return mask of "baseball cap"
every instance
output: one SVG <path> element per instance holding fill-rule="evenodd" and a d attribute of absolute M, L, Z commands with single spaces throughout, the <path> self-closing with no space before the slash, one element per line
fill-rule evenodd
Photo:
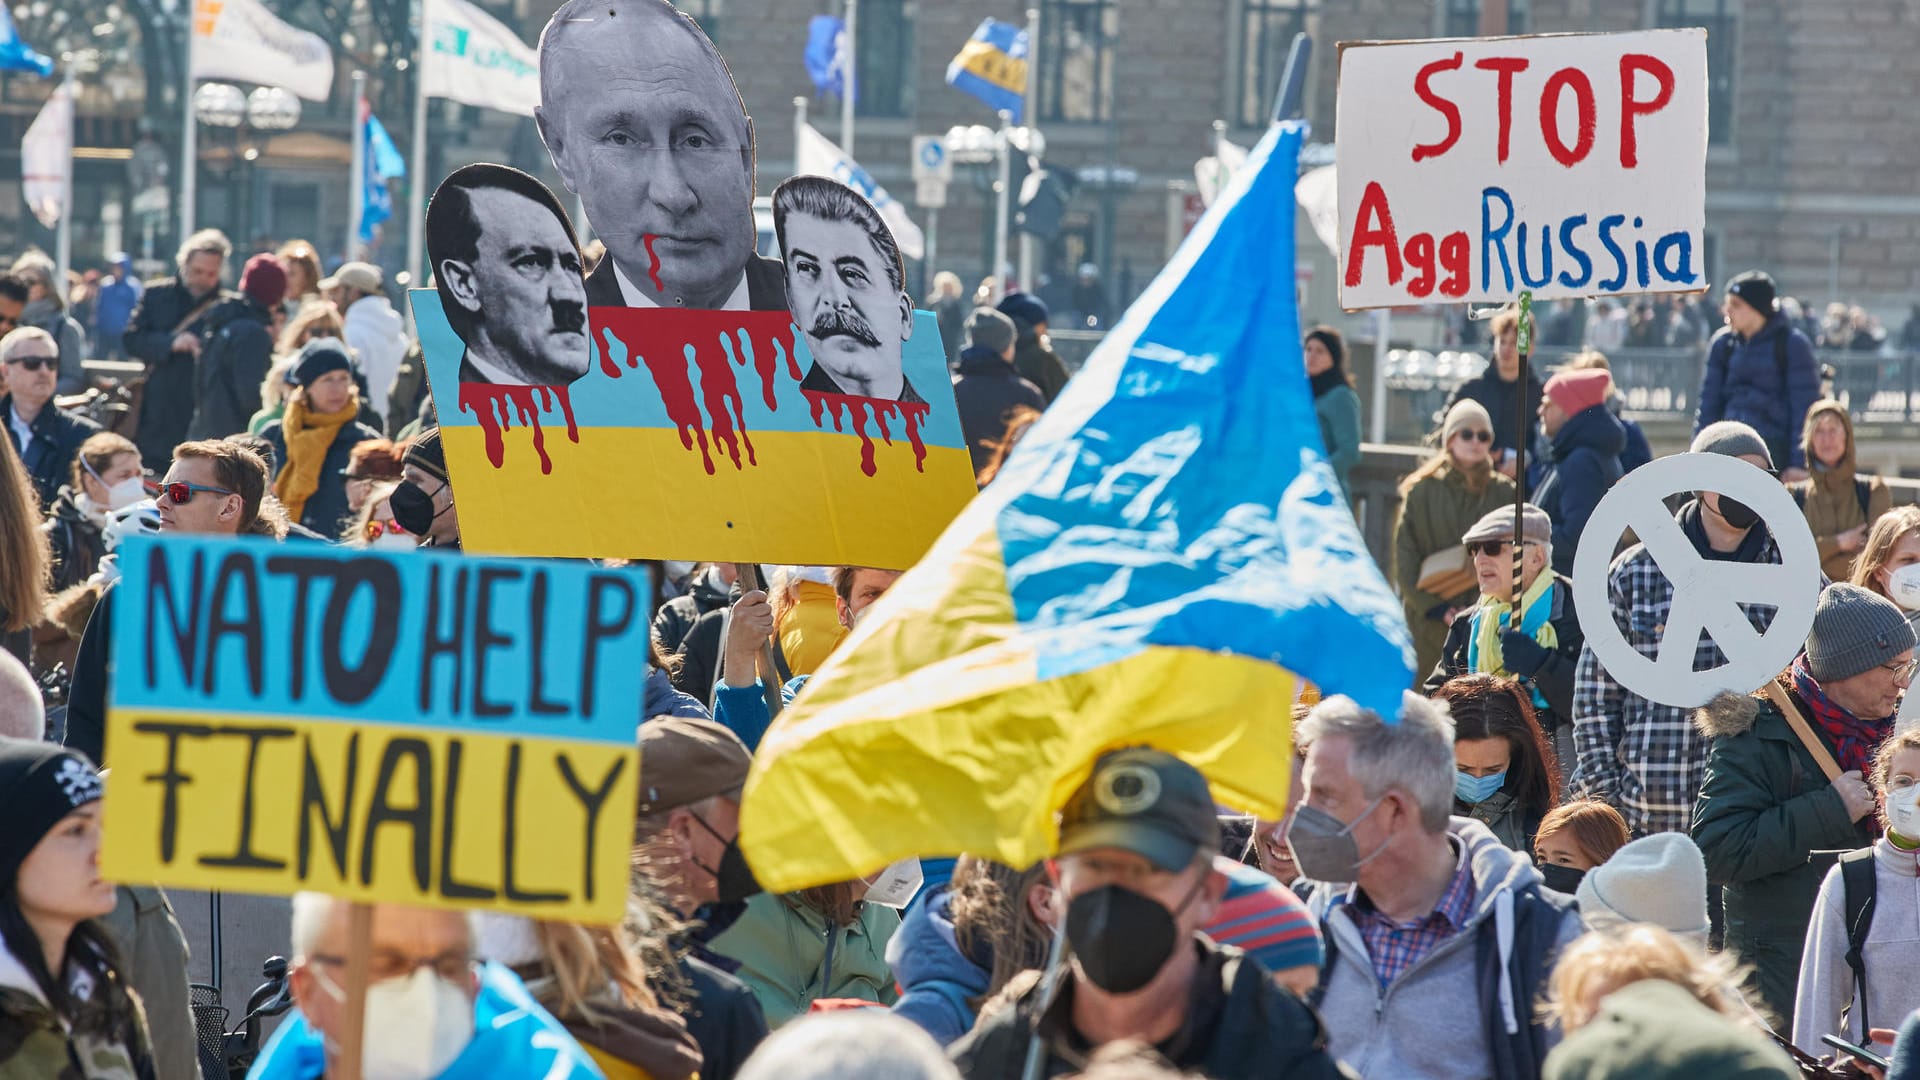
<path fill-rule="evenodd" d="M 738 799 L 746 781 L 752 756 L 739 737 L 726 727 L 710 721 L 678 717 L 663 717 L 642 723 L 639 734 L 640 766 L 638 810 L 641 814 L 656 813 L 685 806 L 716 796 Z"/>
<path fill-rule="evenodd" d="M 364 293 L 373 294 L 382 291 L 383 275 L 379 268 L 363 261 L 352 261 L 344 264 L 331 276 L 320 281 L 317 287 L 323 291 L 342 286 L 352 287 Z"/>
<path fill-rule="evenodd" d="M 1219 842 L 1215 808 L 1206 779 L 1195 768 L 1169 753 L 1147 747 L 1134 747 L 1105 753 L 1096 762 L 1090 778 L 1071 796 L 1062 812 L 1059 852 L 1063 855 L 1100 848 L 1119 848 L 1145 857 L 1162 871 L 1177 872 L 1189 866 L 1201 850 L 1217 850 Z"/>

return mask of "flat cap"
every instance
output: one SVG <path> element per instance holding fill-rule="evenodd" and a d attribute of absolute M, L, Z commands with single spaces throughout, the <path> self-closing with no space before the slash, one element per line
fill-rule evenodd
<path fill-rule="evenodd" d="M 751 764 L 751 754 L 739 737 L 726 727 L 710 721 L 678 717 L 662 717 L 642 723 L 639 733 L 640 765 L 638 813 L 651 814 L 686 806 L 717 796 L 739 799 Z"/>
<path fill-rule="evenodd" d="M 1462 537 L 1461 544 L 1471 544 L 1492 541 L 1512 542 L 1514 532 L 1514 510 L 1510 507 L 1502 507 L 1484 514 Z M 1543 510 L 1528 503 L 1524 508 L 1522 516 L 1522 542 L 1545 544 L 1550 542 L 1552 525 L 1549 515 Z"/>

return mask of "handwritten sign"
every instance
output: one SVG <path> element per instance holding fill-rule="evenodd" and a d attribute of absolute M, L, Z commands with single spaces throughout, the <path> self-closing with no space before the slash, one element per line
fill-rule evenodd
<path fill-rule="evenodd" d="M 1342 306 L 1351 309 L 1439 302 L 1508 300 L 1529 289 L 1536 300 L 1621 293 L 1682 292 L 1704 290 L 1704 203 L 1707 124 L 1705 36 L 1701 28 L 1620 33 L 1354 44 L 1341 47 L 1337 105 L 1337 156 Z"/>
<path fill-rule="evenodd" d="M 635 732 L 643 701 L 651 586 L 643 571 L 406 553 L 399 555 L 249 540 L 167 537 L 129 541 L 115 595 L 113 692 L 106 737 L 114 769 L 104 812 L 119 824 L 106 837 L 102 868 L 112 878 L 254 894 L 315 890 L 355 900 L 514 911 L 547 918 L 611 922 L 624 908 L 637 769 Z"/>

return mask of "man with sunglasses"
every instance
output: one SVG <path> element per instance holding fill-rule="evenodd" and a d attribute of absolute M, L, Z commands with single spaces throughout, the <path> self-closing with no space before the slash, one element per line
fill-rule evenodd
<path fill-rule="evenodd" d="M 58 348 L 53 336 L 36 327 L 18 327 L 0 337 L 0 371 L 4 376 L 4 396 L 0 396 L 0 421 L 4 421 L 8 437 L 32 478 L 42 506 L 51 506 L 70 473 L 72 461 L 82 442 L 102 429 L 90 419 L 58 409 L 53 403 L 58 377 Z"/>
<path fill-rule="evenodd" d="M 1724 694 L 1697 713 L 1700 736 L 1712 740 L 1705 781 L 1693 815 L 1692 836 L 1705 857 L 1709 881 L 1724 886 L 1727 946 L 1756 969 L 1757 985 L 1766 1007 L 1781 1018 L 1784 1032 L 1792 1026 L 1803 946 L 1819 889 L 1836 853 L 1870 846 L 1878 832 L 1876 794 L 1864 778 L 1880 745 L 1894 732 L 1895 716 L 1915 674 L 1916 633 L 1896 604 L 1864 588 L 1845 583 L 1830 585 L 1820 597 L 1805 648 L 1766 696 Z"/>
<path fill-rule="evenodd" d="M 1572 733 L 1574 677 L 1584 639 L 1573 600 L 1571 582 L 1553 570 L 1552 519 L 1537 506 L 1525 505 L 1520 536 L 1523 549 L 1520 614 L 1515 615 L 1512 545 L 1515 538 L 1513 509 L 1503 508 L 1486 513 L 1461 539 L 1472 559 L 1481 596 L 1477 605 L 1453 620 L 1440 660 L 1423 685 L 1429 696 L 1454 677 L 1476 673 L 1516 678 L 1529 690 L 1541 728 L 1552 740 L 1564 775 L 1571 774 L 1575 761 Z"/>

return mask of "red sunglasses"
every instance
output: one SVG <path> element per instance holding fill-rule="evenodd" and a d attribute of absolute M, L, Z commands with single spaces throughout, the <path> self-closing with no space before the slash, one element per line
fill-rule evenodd
<path fill-rule="evenodd" d="M 366 524 L 363 531 L 365 539 L 369 542 L 376 540 L 384 533 L 395 535 L 405 534 L 406 530 L 396 521 L 390 519 L 384 522 L 370 519 Z"/>
<path fill-rule="evenodd" d="M 231 495 L 236 493 L 229 489 L 200 485 L 187 482 L 173 482 L 162 485 L 162 490 L 165 496 L 177 505 L 185 505 L 199 492 L 207 492 L 223 495 Z"/>

